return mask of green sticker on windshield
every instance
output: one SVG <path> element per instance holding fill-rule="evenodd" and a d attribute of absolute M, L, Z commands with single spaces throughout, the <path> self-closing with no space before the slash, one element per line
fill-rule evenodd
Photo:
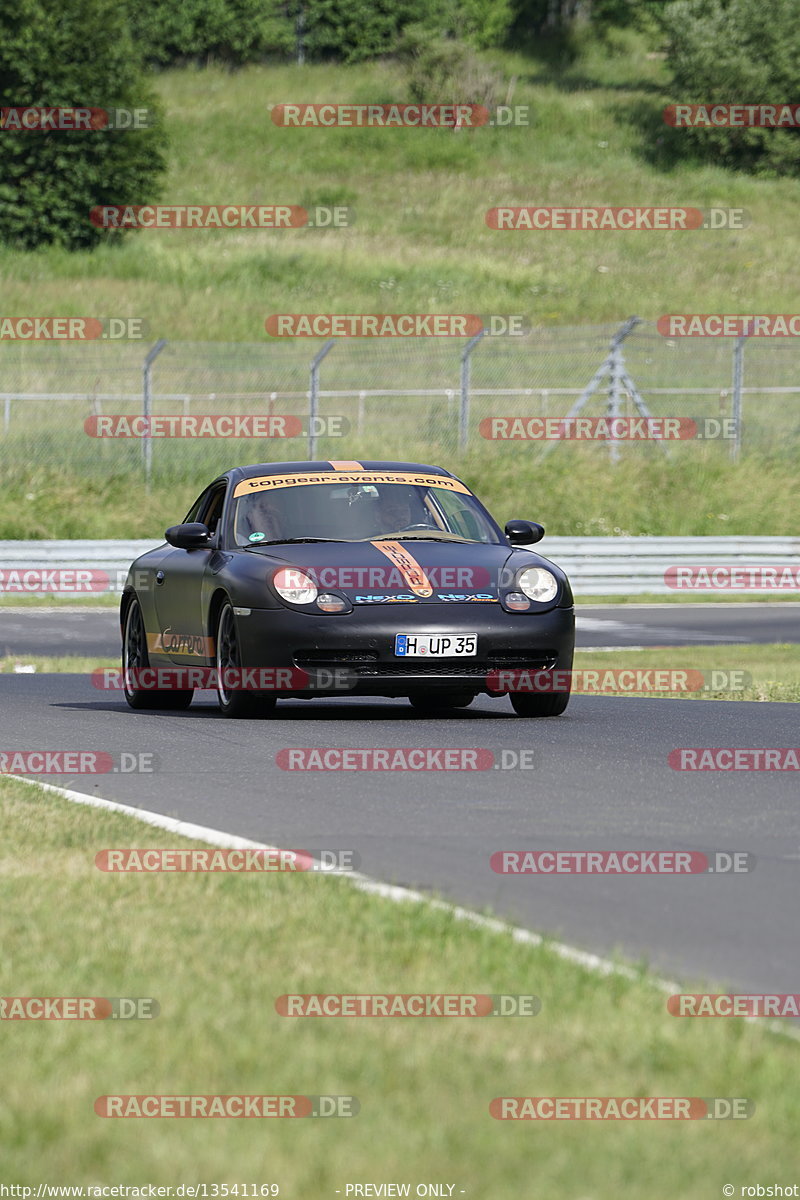
<path fill-rule="evenodd" d="M 250 535 L 248 540 L 251 542 L 260 542 L 266 539 L 266 534 L 263 532 L 255 532 Z"/>

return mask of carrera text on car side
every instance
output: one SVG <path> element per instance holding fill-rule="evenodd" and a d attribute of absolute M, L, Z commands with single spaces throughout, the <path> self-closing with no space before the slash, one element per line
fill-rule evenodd
<path fill-rule="evenodd" d="M 442 468 L 400 461 L 262 463 L 228 470 L 205 489 L 182 522 L 166 531 L 166 543 L 138 558 L 130 568 L 121 601 L 122 662 L 125 698 L 132 708 L 186 708 L 198 688 L 215 687 L 221 712 L 230 717 L 264 715 L 282 698 L 345 695 L 407 697 L 415 707 L 433 713 L 466 707 L 478 694 L 508 695 L 521 716 L 556 716 L 567 707 L 574 646 L 574 608 L 569 580 L 558 566 L 528 549 L 545 534 L 540 524 L 510 520 L 502 530 L 463 482 Z"/>

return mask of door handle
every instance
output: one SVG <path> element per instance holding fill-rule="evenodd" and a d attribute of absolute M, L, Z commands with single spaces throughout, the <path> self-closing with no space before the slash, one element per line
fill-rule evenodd
<path fill-rule="evenodd" d="M 157 585 L 162 585 L 165 580 L 165 576 L 164 571 L 160 570 L 156 572 L 155 578 Z"/>

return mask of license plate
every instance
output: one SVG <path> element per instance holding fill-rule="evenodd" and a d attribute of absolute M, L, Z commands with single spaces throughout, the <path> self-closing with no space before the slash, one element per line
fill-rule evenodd
<path fill-rule="evenodd" d="M 397 634 L 395 638 L 395 655 L 402 657 L 454 657 L 475 656 L 477 652 L 477 635 L 469 635 L 444 634 L 438 635 L 419 635 Z"/>

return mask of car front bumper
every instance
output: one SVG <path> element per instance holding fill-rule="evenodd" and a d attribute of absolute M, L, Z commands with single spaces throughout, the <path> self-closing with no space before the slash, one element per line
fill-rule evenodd
<path fill-rule="evenodd" d="M 289 609 L 249 610 L 249 615 L 236 615 L 242 663 L 247 668 L 291 668 L 308 672 L 310 686 L 295 694 L 318 695 L 338 691 L 348 694 L 398 696 L 429 689 L 497 693 L 491 682 L 497 670 L 568 670 L 572 667 L 575 621 L 573 608 L 555 608 L 545 612 L 510 614 L 498 606 L 445 603 L 392 606 L 391 620 L 385 608 L 366 606 L 341 615 L 314 615 Z M 444 658 L 407 658 L 394 655 L 395 633 L 477 635 L 476 656 Z"/>

